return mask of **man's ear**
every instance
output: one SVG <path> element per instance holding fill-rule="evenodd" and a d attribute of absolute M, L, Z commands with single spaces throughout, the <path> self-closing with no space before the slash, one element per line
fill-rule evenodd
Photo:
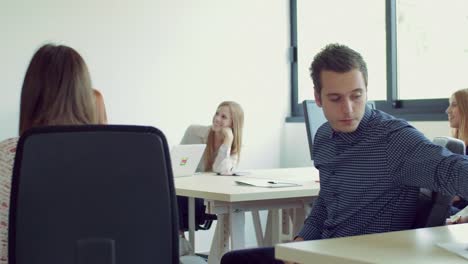
<path fill-rule="evenodd" d="M 322 103 L 320 94 L 319 94 L 316 92 L 314 92 L 315 101 L 318 106 L 321 107 L 322 107 Z"/>

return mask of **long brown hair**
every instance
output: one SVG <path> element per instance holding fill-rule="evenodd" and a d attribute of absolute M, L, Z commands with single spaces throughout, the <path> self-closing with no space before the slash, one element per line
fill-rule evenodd
<path fill-rule="evenodd" d="M 232 129 L 234 138 L 232 143 L 231 150 L 230 154 L 237 154 L 239 161 L 242 143 L 242 135 L 244 119 L 244 113 L 242 107 L 238 103 L 231 101 L 223 101 L 217 108 L 224 106 L 228 107 L 230 111 L 232 120 Z M 215 154 L 217 150 L 215 147 L 215 140 L 214 131 L 210 130 L 208 135 L 206 151 L 205 152 L 205 171 L 211 171 L 215 158 Z"/>
<path fill-rule="evenodd" d="M 96 109 L 95 98 L 91 85 L 91 81 L 87 66 L 81 56 L 73 49 L 69 47 L 61 45 L 46 44 L 37 50 L 32 59 L 27 70 L 24 80 L 21 94 L 20 117 L 19 131 L 20 135 L 28 129 L 35 126 L 54 125 L 93 124 L 98 123 L 98 115 Z"/>
<path fill-rule="evenodd" d="M 453 95 L 455 99 L 460 117 L 460 123 L 458 128 L 453 128 L 452 131 L 452 136 L 461 140 L 464 141 L 467 146 L 468 146 L 468 119 L 467 121 L 468 115 L 468 89 L 463 89 L 456 91 Z"/>

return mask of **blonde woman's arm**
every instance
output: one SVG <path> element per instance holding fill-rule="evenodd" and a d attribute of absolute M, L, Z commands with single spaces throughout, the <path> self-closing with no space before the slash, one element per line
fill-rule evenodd
<path fill-rule="evenodd" d="M 225 174 L 229 174 L 233 171 L 237 164 L 238 160 L 238 155 L 236 154 L 231 155 L 231 148 L 233 140 L 233 134 L 231 128 L 224 128 L 223 131 L 224 139 L 223 144 L 219 147 L 218 152 L 212 167 L 214 172 Z"/>
<path fill-rule="evenodd" d="M 235 154 L 230 155 L 231 148 L 224 144 L 222 144 L 218 150 L 218 152 L 212 167 L 213 171 L 214 172 L 222 174 L 230 174 L 236 168 L 238 161 L 238 156 L 239 155 Z"/>

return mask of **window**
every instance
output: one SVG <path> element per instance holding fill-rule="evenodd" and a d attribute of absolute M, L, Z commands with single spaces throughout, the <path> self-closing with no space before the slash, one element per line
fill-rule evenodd
<path fill-rule="evenodd" d="M 376 101 L 376 107 L 395 116 L 414 121 L 433 120 L 447 120 L 445 110 L 448 105 L 448 97 L 456 90 L 468 87 L 468 78 L 465 74 L 468 70 L 468 0 L 433 1 L 419 0 L 388 0 L 384 1 L 366 0 L 332 0 L 326 1 L 312 0 L 304 1 L 290 0 L 291 10 L 291 45 L 292 54 L 291 67 L 292 117 L 287 121 L 303 121 L 303 115 L 300 103 L 305 99 L 313 99 L 313 85 L 308 70 L 314 55 L 328 43 L 340 43 L 345 44 L 361 53 L 368 64 L 369 74 L 369 100 Z"/>
<path fill-rule="evenodd" d="M 397 50 L 399 98 L 404 100 L 411 99 L 419 99 L 446 98 L 455 91 L 464 88 L 468 88 L 468 0 L 451 0 L 447 1 L 441 0 L 432 1 L 410 0 L 397 0 Z"/>
<path fill-rule="evenodd" d="M 370 100 L 386 100 L 386 57 L 385 24 L 385 1 L 365 0 L 330 0 L 326 1 L 320 0 L 308 0 L 306 1 L 297 1 L 297 22 L 298 72 L 298 104 L 307 99 L 313 99 L 313 84 L 309 72 L 309 68 L 314 56 L 327 44 L 337 42 L 351 47 L 362 54 L 368 65 L 369 75 L 368 95 Z M 323 10 L 333 10 L 333 12 L 327 12 Z"/>

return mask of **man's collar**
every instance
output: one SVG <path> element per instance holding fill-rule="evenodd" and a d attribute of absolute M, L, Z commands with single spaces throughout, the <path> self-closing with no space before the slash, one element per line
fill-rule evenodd
<path fill-rule="evenodd" d="M 331 138 L 339 137 L 349 144 L 354 143 L 362 134 L 362 133 L 366 128 L 369 122 L 370 118 L 372 114 L 372 109 L 370 108 L 366 105 L 365 111 L 363 117 L 360 122 L 356 130 L 352 132 L 347 133 L 339 132 L 332 130 Z"/>

